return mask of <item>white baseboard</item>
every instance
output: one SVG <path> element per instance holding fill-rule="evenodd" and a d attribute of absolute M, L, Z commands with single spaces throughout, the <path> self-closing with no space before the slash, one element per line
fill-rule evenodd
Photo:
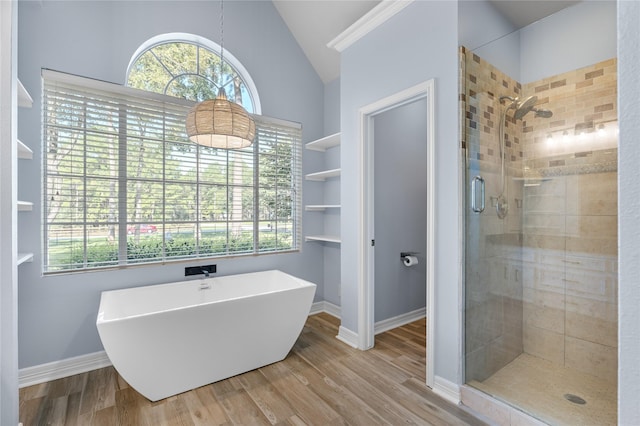
<path fill-rule="evenodd" d="M 101 368 L 107 367 L 112 365 L 106 353 L 102 351 L 65 359 L 35 366 L 20 369 L 18 374 L 19 388 L 21 388 L 54 380 L 82 373 Z"/>
<path fill-rule="evenodd" d="M 433 392 L 437 394 L 448 401 L 456 405 L 460 403 L 461 399 L 460 390 L 460 386 L 454 383 L 439 376 L 435 376 L 434 381 Z"/>
<path fill-rule="evenodd" d="M 358 334 L 344 327 L 340 326 L 338 335 L 335 337 L 339 340 L 354 348 L 358 349 Z"/>
<path fill-rule="evenodd" d="M 422 308 L 401 315 L 377 322 L 374 325 L 374 334 L 379 334 L 423 318 L 426 316 L 426 308 Z"/>
<path fill-rule="evenodd" d="M 321 301 L 312 304 L 309 315 L 313 315 L 324 312 L 335 317 L 336 318 L 340 319 L 341 315 L 341 307 L 334 304 L 326 301 Z"/>

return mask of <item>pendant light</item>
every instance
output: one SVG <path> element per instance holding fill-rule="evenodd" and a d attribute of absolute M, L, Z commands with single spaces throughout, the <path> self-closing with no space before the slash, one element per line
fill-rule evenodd
<path fill-rule="evenodd" d="M 251 145 L 255 136 L 255 124 L 253 120 L 242 106 L 234 102 L 227 100 L 226 94 L 221 84 L 216 98 L 200 102 L 191 108 L 187 115 L 186 122 L 187 133 L 191 141 L 203 146 L 226 149 L 240 149 Z M 221 19 L 220 23 L 221 39 L 220 72 L 220 81 L 222 84 L 222 78 L 224 59 L 223 35 L 224 1 L 221 0 Z"/>

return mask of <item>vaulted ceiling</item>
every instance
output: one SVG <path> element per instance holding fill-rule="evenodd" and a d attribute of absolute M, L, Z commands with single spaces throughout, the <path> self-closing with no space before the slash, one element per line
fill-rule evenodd
<path fill-rule="evenodd" d="M 339 77 L 340 71 L 340 57 L 338 52 L 327 47 L 328 43 L 381 2 L 377 0 L 273 0 L 273 3 L 323 82 L 327 83 Z M 487 0 L 516 27 L 521 28 L 578 2 L 559 0 L 550 1 L 534 0 Z"/>

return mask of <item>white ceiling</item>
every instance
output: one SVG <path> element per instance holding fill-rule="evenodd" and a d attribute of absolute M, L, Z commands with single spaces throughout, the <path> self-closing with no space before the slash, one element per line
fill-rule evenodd
<path fill-rule="evenodd" d="M 380 0 L 272 0 L 276 8 L 323 82 L 327 83 L 339 77 L 340 71 L 340 56 L 338 52 L 327 47 L 327 44 L 378 4 Z M 579 1 L 549 0 L 489 0 L 489 2 L 517 28 L 521 28 L 578 2 Z"/>

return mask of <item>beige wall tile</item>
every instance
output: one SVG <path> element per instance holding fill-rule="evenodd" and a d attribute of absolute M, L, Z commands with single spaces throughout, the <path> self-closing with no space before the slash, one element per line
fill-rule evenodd
<path fill-rule="evenodd" d="M 564 363 L 565 352 L 564 348 L 565 344 L 565 338 L 563 334 L 553 332 L 535 327 L 525 327 L 523 335 L 524 337 L 523 341 L 525 353 L 545 359 L 560 365 Z"/>
<path fill-rule="evenodd" d="M 617 347 L 617 318 L 612 315 L 617 314 L 617 310 L 614 304 L 598 302 L 571 296 L 567 296 L 571 301 L 568 305 L 566 313 L 566 335 L 572 337 L 607 346 L 614 348 Z"/>
<path fill-rule="evenodd" d="M 612 347 L 590 342 L 583 340 L 570 337 L 566 337 L 565 342 L 566 351 L 565 366 L 606 380 L 613 381 L 617 379 L 617 349 Z"/>
<path fill-rule="evenodd" d="M 525 288 L 524 293 L 525 300 L 523 308 L 524 324 L 525 327 L 535 327 L 559 333 L 565 333 L 565 297 L 564 292 L 553 292 L 536 290 L 536 289 Z"/>

